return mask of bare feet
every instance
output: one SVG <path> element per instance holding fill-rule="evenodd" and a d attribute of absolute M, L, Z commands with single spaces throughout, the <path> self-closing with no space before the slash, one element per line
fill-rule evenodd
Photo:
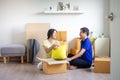
<path fill-rule="evenodd" d="M 78 68 L 75 66 L 69 66 L 69 69 L 72 70 L 76 70 Z"/>

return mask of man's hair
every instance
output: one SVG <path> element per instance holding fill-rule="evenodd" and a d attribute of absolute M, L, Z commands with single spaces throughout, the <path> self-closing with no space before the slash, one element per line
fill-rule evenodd
<path fill-rule="evenodd" d="M 48 39 L 53 35 L 54 31 L 58 31 L 54 29 L 49 29 L 47 33 L 47 39 Z"/>
<path fill-rule="evenodd" d="M 88 37 L 89 35 L 89 29 L 86 27 L 84 27 L 79 30 L 83 30 L 82 31 L 84 34 L 86 31 Z"/>

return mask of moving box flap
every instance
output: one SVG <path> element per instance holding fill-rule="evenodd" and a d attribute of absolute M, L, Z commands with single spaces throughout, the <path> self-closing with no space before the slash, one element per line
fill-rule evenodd
<path fill-rule="evenodd" d="M 51 58 L 45 59 L 44 59 L 37 57 L 37 59 L 48 63 L 49 65 L 58 64 L 69 63 L 67 60 L 55 60 Z"/>

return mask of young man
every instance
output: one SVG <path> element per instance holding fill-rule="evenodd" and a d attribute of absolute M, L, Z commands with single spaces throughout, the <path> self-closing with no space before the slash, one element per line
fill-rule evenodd
<path fill-rule="evenodd" d="M 88 37 L 89 33 L 89 29 L 85 27 L 84 27 L 80 29 L 80 35 L 79 33 L 81 40 L 82 38 L 81 43 L 81 48 L 79 52 L 77 52 L 79 53 L 75 55 L 69 54 L 67 59 L 65 60 L 68 60 L 70 63 L 70 67 L 69 68 L 73 70 L 73 69 L 82 68 L 89 68 L 91 66 L 92 62 L 92 46 L 91 42 Z"/>

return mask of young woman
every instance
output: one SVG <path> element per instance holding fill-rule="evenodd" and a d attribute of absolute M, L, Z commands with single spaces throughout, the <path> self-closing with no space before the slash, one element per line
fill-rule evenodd
<path fill-rule="evenodd" d="M 51 53 L 52 49 L 57 49 L 55 48 L 59 47 L 60 44 L 58 40 L 56 40 L 57 34 L 57 30 L 53 29 L 49 29 L 47 33 L 47 39 L 43 41 L 43 44 L 42 45 L 46 53 L 44 54 L 43 58 L 51 58 L 51 57 L 52 51 Z M 42 63 L 40 62 L 38 65 L 39 70 L 40 68 Z"/>
<path fill-rule="evenodd" d="M 57 31 L 54 29 L 49 29 L 47 33 L 47 38 L 44 42 L 43 40 L 43 47 L 46 53 L 44 57 L 45 58 L 51 58 L 51 51 L 52 49 L 56 49 L 60 44 L 58 40 L 56 40 L 57 35 Z"/>

